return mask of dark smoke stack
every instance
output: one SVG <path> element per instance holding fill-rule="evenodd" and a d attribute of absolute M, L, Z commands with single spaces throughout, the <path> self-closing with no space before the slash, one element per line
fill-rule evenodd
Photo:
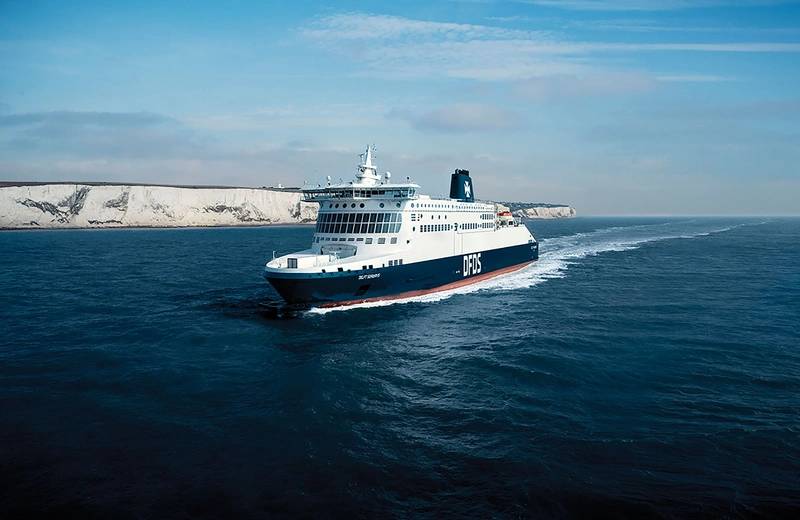
<path fill-rule="evenodd" d="M 450 198 L 467 202 L 474 202 L 474 192 L 471 178 L 470 178 L 468 170 L 456 169 L 451 177 L 450 194 Z"/>

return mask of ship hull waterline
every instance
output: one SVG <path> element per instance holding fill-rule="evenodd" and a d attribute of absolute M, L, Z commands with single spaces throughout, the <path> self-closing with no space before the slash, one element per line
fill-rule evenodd
<path fill-rule="evenodd" d="M 332 307 L 408 298 L 454 289 L 520 270 L 538 259 L 538 243 L 534 242 L 462 255 L 458 255 L 401 265 L 353 271 L 322 273 L 298 273 L 265 271 L 264 276 L 287 303 Z"/>

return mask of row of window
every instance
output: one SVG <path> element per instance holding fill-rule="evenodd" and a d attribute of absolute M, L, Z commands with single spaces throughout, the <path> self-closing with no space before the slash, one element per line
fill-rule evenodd
<path fill-rule="evenodd" d="M 398 212 L 382 213 L 371 213 L 362 212 L 358 213 L 319 213 L 318 223 L 324 223 L 335 222 L 333 223 L 343 222 L 347 223 L 352 222 L 356 223 L 367 222 L 379 223 L 386 222 L 402 222 L 402 214 Z"/>
<path fill-rule="evenodd" d="M 463 229 L 470 230 L 468 229 L 494 228 L 494 223 L 492 222 L 488 222 L 484 223 L 466 223 L 462 225 L 462 229 Z"/>
<path fill-rule="evenodd" d="M 480 214 L 480 218 L 483 220 L 492 221 L 494 220 L 494 215 L 490 213 Z M 424 215 L 420 214 L 411 213 L 411 221 L 422 221 Z M 442 219 L 442 215 L 430 215 L 430 219 Z M 445 220 L 449 217 L 445 214 L 444 217 Z"/>
<path fill-rule="evenodd" d="M 351 190 L 353 189 L 337 190 L 321 187 L 317 190 L 304 190 L 304 195 L 306 200 L 340 198 L 346 198 L 351 199 L 356 197 L 361 198 L 382 197 L 405 198 L 415 196 L 415 190 L 403 189 L 367 189 Z"/>
<path fill-rule="evenodd" d="M 355 234 L 392 234 L 400 232 L 401 223 L 385 223 L 381 224 L 365 223 L 346 224 L 342 223 L 330 223 L 328 224 L 318 224 L 316 232 L 321 233 L 340 234 L 338 233 Z"/>
<path fill-rule="evenodd" d="M 435 232 L 448 231 L 457 229 L 457 225 L 447 224 L 438 224 L 434 225 L 424 225 L 420 226 L 420 232 Z M 488 229 L 494 228 L 494 222 L 487 222 L 485 223 L 465 223 L 461 225 L 461 230 Z"/>
<path fill-rule="evenodd" d="M 357 234 L 388 233 L 399 233 L 401 226 L 402 213 L 368 213 L 324 213 L 320 214 L 316 229 L 316 233 L 345 233 L 349 234 L 353 233 Z"/>
<path fill-rule="evenodd" d="M 337 203 L 330 203 L 328 207 L 330 209 L 339 209 L 341 204 Z M 342 209 L 346 209 L 349 205 L 346 203 L 342 203 L 341 206 Z M 349 208 L 356 208 L 356 203 L 351 203 Z M 364 208 L 366 204 L 362 203 L 358 203 L 360 208 Z M 379 205 L 380 208 L 384 208 L 385 205 L 382 201 Z M 401 207 L 400 203 L 396 203 L 396 207 Z"/>
<path fill-rule="evenodd" d="M 389 266 L 393 266 L 402 265 L 404 260 L 400 259 L 396 260 L 389 260 Z M 372 263 L 367 265 L 362 265 L 362 270 L 374 269 Z M 338 272 L 343 272 L 344 268 L 339 266 L 337 269 Z M 326 274 L 327 270 L 326 269 L 322 269 L 321 272 Z M 348 273 L 352 269 L 347 269 Z M 385 267 L 384 263 L 381 267 Z"/>
<path fill-rule="evenodd" d="M 449 231 L 453 228 L 451 224 L 440 224 L 436 225 L 424 225 L 420 226 L 421 232 L 432 232 Z"/>
<path fill-rule="evenodd" d="M 439 203 L 416 203 L 412 203 L 410 205 L 413 209 L 414 207 L 419 208 L 444 209 L 458 209 L 471 211 L 475 211 L 472 206 L 464 206 L 455 204 Z"/>
<path fill-rule="evenodd" d="M 327 242 L 363 242 L 368 245 L 373 243 L 373 237 L 365 238 L 361 237 L 357 238 L 353 237 L 316 237 L 315 240 L 316 243 Z M 380 237 L 376 239 L 378 244 L 386 244 L 386 237 Z M 389 244 L 397 244 L 397 237 L 391 237 Z"/>

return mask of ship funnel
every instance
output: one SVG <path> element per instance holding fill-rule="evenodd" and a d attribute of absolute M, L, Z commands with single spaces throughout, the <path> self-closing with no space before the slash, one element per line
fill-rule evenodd
<path fill-rule="evenodd" d="M 468 170 L 460 169 L 456 169 L 451 177 L 450 192 L 450 198 L 452 199 L 470 202 L 474 202 L 474 192 L 471 178 L 470 178 Z"/>

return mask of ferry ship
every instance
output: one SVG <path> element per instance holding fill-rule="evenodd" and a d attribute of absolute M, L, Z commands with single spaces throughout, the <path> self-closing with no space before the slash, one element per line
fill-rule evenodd
<path fill-rule="evenodd" d="M 449 198 L 433 198 L 419 193 L 420 186 L 406 177 L 406 182 L 393 182 L 389 171 L 380 176 L 374 163 L 374 147 L 369 146 L 361 156 L 354 182 L 331 184 L 329 175 L 326 186 L 303 187 L 304 200 L 319 203 L 319 213 L 311 247 L 305 250 L 274 258 L 266 264 L 264 276 L 286 301 L 293 304 L 310 304 L 325 307 L 412 297 L 459 287 L 518 270 L 538 259 L 538 242 L 524 225 L 508 212 L 496 212 L 494 204 L 475 201 L 473 181 L 468 170 L 458 169 L 451 175 Z"/>

